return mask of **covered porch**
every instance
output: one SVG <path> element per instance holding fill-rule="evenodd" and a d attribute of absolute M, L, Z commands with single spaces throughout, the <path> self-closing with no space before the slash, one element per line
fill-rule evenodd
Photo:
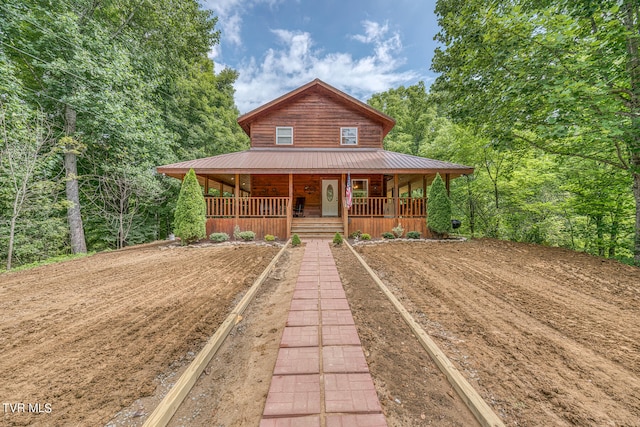
<path fill-rule="evenodd" d="M 224 232 L 231 235 L 237 225 L 242 231 L 252 230 L 259 239 L 269 234 L 285 239 L 296 233 L 316 235 L 321 232 L 327 238 L 338 232 L 347 235 L 359 230 L 376 238 L 400 224 L 408 231 L 419 231 L 426 237 L 427 188 L 439 172 L 449 188 L 450 180 L 462 175 L 472 173 L 473 169 L 465 166 L 377 149 L 350 148 L 346 149 L 252 149 L 245 151 L 158 167 L 158 172 L 181 179 L 193 167 L 204 192 L 207 209 L 207 233 Z M 350 208 L 345 207 L 347 176 L 351 178 L 352 204 Z"/>
<path fill-rule="evenodd" d="M 259 236 L 270 234 L 287 239 L 293 233 L 316 235 L 323 232 L 328 235 L 337 232 L 347 235 L 359 230 L 378 238 L 382 232 L 389 231 L 400 223 L 407 231 L 414 230 L 427 235 L 426 223 L 427 189 L 436 174 L 357 174 L 351 174 L 352 204 L 348 210 L 345 205 L 347 174 L 255 174 L 197 175 L 204 191 L 207 208 L 207 233 L 224 232 L 231 234 L 236 224 L 243 230 L 252 230 Z M 443 174 L 448 187 L 450 180 L 450 174 Z"/>

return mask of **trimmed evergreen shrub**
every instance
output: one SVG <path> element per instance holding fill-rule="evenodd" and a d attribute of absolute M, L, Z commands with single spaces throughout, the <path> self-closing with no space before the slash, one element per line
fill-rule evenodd
<path fill-rule="evenodd" d="M 174 218 L 174 234 L 180 238 L 182 246 L 206 237 L 206 205 L 202 190 L 197 180 L 194 170 L 190 169 L 182 183 L 176 207 Z"/>
<path fill-rule="evenodd" d="M 391 232 L 383 232 L 381 236 L 385 239 L 394 239 L 395 237 L 395 235 Z"/>
<path fill-rule="evenodd" d="M 395 237 L 397 238 L 401 238 L 404 232 L 404 228 L 400 225 L 402 224 L 397 224 L 399 225 L 391 229 Z"/>
<path fill-rule="evenodd" d="M 335 245 L 339 245 L 343 243 L 343 239 L 340 233 L 336 232 L 335 236 L 334 234 L 333 242 Z"/>
<path fill-rule="evenodd" d="M 221 232 L 215 232 L 217 233 L 212 233 L 209 237 L 211 241 L 218 243 L 226 241 L 228 241 L 230 237 L 227 233 Z"/>
<path fill-rule="evenodd" d="M 291 239 L 291 245 L 295 247 L 295 246 L 299 246 L 301 243 L 301 241 L 298 235 L 294 233 Z"/>
<path fill-rule="evenodd" d="M 255 232 L 251 231 L 243 231 L 238 233 L 239 238 L 245 241 L 251 241 L 255 239 Z"/>
<path fill-rule="evenodd" d="M 366 233 L 362 233 L 364 234 L 361 234 L 360 238 L 363 240 L 370 240 L 371 238 L 370 234 Z"/>
<path fill-rule="evenodd" d="M 265 241 L 266 241 L 270 242 L 275 241 L 276 237 L 272 235 L 268 234 L 264 236 Z"/>
<path fill-rule="evenodd" d="M 362 234 L 363 233 L 359 230 L 357 230 L 349 235 L 349 238 L 354 239 L 360 238 Z"/>
<path fill-rule="evenodd" d="M 407 232 L 406 237 L 410 239 L 419 239 L 421 235 L 421 233 L 417 231 L 409 231 L 411 232 Z"/>
<path fill-rule="evenodd" d="M 451 230 L 451 204 L 444 182 L 438 173 L 429 190 L 427 210 L 427 225 L 430 231 L 438 238 L 446 237 Z"/>

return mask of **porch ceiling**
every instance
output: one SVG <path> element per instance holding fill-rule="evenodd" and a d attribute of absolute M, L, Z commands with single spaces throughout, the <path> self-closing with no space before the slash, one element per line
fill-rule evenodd
<path fill-rule="evenodd" d="M 449 174 L 453 177 L 473 173 L 473 168 L 467 166 L 378 149 L 350 148 L 333 149 L 253 148 L 249 150 L 206 158 L 186 161 L 158 167 L 157 172 L 180 178 L 192 168 L 199 175 L 242 174 L 311 174 L 322 173 L 326 174 L 343 173 L 412 174 Z"/>

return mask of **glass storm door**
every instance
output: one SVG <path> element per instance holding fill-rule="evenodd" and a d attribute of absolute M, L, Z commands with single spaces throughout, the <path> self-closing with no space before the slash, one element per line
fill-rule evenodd
<path fill-rule="evenodd" d="M 337 217 L 338 215 L 338 207 L 339 193 L 338 180 L 322 180 L 322 217 L 330 216 Z"/>

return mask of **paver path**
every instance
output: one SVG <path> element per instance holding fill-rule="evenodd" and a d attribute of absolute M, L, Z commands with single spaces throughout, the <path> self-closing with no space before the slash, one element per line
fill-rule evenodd
<path fill-rule="evenodd" d="M 312 240 L 307 242 L 291 305 L 287 323 L 281 340 L 280 347 L 260 427 L 387 427 L 354 322 L 328 241 Z"/>

